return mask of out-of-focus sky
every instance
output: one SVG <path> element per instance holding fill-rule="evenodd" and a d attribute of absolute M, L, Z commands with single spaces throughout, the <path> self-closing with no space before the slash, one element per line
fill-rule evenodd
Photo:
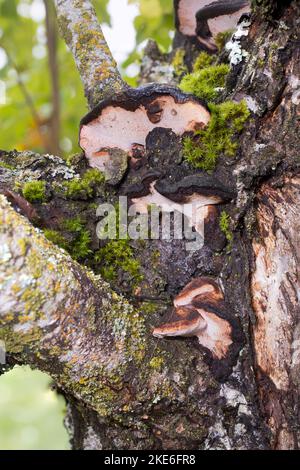
<path fill-rule="evenodd" d="M 135 43 L 135 31 L 133 22 L 139 11 L 137 5 L 133 4 L 127 4 L 127 0 L 110 0 L 109 7 L 109 11 L 111 18 L 112 25 L 110 28 L 106 25 L 103 26 L 103 32 L 111 50 L 113 55 L 118 63 L 121 64 L 127 57 L 130 52 L 134 49 Z"/>
<path fill-rule="evenodd" d="M 133 22 L 135 17 L 138 15 L 138 6 L 135 4 L 128 4 L 126 0 L 110 0 L 108 8 L 111 19 L 111 27 L 103 24 L 103 31 L 112 53 L 119 65 L 125 60 L 130 52 L 134 49 L 135 43 L 135 31 Z M 29 17 L 38 22 L 44 19 L 45 15 L 44 5 L 42 0 L 34 0 L 30 5 L 26 3 L 21 3 L 18 7 L 18 13 L 25 17 Z M 4 67 L 6 63 L 6 56 L 3 50 L 0 47 L 0 69 Z"/>

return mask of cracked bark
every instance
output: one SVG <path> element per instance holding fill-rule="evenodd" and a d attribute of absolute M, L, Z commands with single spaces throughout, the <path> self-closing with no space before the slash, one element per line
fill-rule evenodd
<path fill-rule="evenodd" d="M 132 242 L 136 259 L 140 261 L 144 278 L 137 289 L 130 286 L 126 277 L 120 274 L 113 284 L 116 291 L 124 293 L 129 301 L 113 293 L 109 286 L 49 243 L 1 198 L 1 217 L 6 223 L 0 229 L 2 243 L 0 272 L 7 288 L 0 290 L 1 320 L 0 337 L 6 338 L 10 360 L 33 365 L 50 373 L 66 397 L 68 404 L 67 424 L 74 448 L 139 449 L 297 449 L 299 445 L 299 230 L 297 216 L 300 208 L 299 187 L 299 54 L 299 2 L 292 2 L 267 21 L 259 14 L 253 17 L 249 34 L 243 45 L 249 54 L 247 60 L 234 68 L 229 77 L 224 99 L 246 99 L 252 111 L 252 117 L 240 138 L 238 153 L 234 159 L 221 158 L 213 175 L 238 197 L 222 206 L 232 217 L 234 237 L 230 251 L 224 249 L 224 239 L 215 244 L 209 243 L 195 253 L 188 253 L 183 242 L 148 241 L 144 244 Z M 169 130 L 155 129 L 147 136 L 145 152 L 138 166 L 129 166 L 125 177 L 112 191 L 110 185 L 89 199 L 68 199 L 54 188 L 76 173 L 85 171 L 87 162 L 80 158 L 72 170 L 60 159 L 32 154 L 0 154 L 2 162 L 14 164 L 14 169 L 0 168 L 0 189 L 19 210 L 40 227 L 56 229 L 62 220 L 85 213 L 87 226 L 94 234 L 97 219 L 90 204 L 102 202 L 108 190 L 112 199 L 124 193 L 148 171 L 154 170 L 160 174 L 161 182 L 175 183 L 196 173 L 181 160 L 181 139 Z M 214 279 L 224 294 L 224 313 L 233 330 L 233 342 L 225 359 L 217 360 L 194 339 L 154 339 L 151 331 L 170 319 L 173 300 L 192 279 L 201 275 Z M 48 202 L 29 206 L 11 195 L 21 181 L 44 178 L 47 183 Z M 40 261 L 47 255 L 47 263 L 60 266 L 62 270 L 40 269 Z M 26 275 L 35 284 L 34 295 L 26 293 Z M 46 288 L 55 291 L 51 297 L 43 295 Z M 93 239 L 92 248 L 96 252 L 98 241 Z M 96 87 L 95 102 L 102 95 Z M 89 258 L 82 263 L 94 267 Z M 262 6 L 269 12 L 270 1 Z M 214 238 L 222 237 L 215 228 Z"/>

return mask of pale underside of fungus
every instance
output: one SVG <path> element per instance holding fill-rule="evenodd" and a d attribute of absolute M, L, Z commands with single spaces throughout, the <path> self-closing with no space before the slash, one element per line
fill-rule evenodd
<path fill-rule="evenodd" d="M 153 335 L 158 338 L 179 336 L 186 337 L 196 336 L 200 344 L 211 352 L 214 358 L 221 359 L 225 357 L 232 342 L 232 328 L 229 322 L 220 316 L 221 312 L 224 307 L 224 300 L 222 292 L 217 284 L 209 278 L 196 278 L 187 285 L 174 300 L 174 308 L 169 322 L 153 330 Z"/>
<path fill-rule="evenodd" d="M 239 20 L 243 14 L 249 13 L 250 9 L 250 1 L 246 0 L 219 0 L 215 1 L 207 0 L 175 0 L 176 16 L 176 25 L 179 32 L 188 37 L 196 37 L 199 43 L 209 51 L 214 52 L 217 50 L 215 40 L 219 33 L 223 33 L 235 29 Z"/>
<path fill-rule="evenodd" d="M 150 191 L 148 195 L 138 198 L 133 198 L 132 201 L 135 205 L 136 210 L 142 214 L 147 214 L 149 206 L 154 205 L 160 208 L 164 212 L 169 212 L 171 213 L 176 211 L 181 213 L 188 219 L 191 226 L 204 238 L 204 226 L 203 222 L 209 215 L 211 205 L 220 203 L 221 199 L 216 196 L 212 196 L 208 197 L 200 194 L 194 193 L 184 202 L 175 202 L 160 194 L 155 188 L 155 181 L 150 184 Z"/>
<path fill-rule="evenodd" d="M 159 207 L 162 212 L 178 212 L 184 215 L 188 220 L 191 227 L 195 228 L 196 232 L 204 239 L 205 223 L 215 219 L 217 216 L 213 206 L 231 200 L 233 196 L 216 178 L 208 175 L 200 175 L 188 176 L 176 183 L 171 184 L 164 180 L 157 180 L 157 174 L 149 175 L 146 174 L 141 184 L 128 190 L 128 194 L 132 202 L 135 206 L 135 211 L 143 214 L 147 214 L 149 209 L 152 205 Z"/>
<path fill-rule="evenodd" d="M 129 156 L 133 156 L 136 148 L 140 150 L 144 148 L 148 134 L 156 127 L 171 129 L 177 135 L 181 135 L 187 132 L 204 128 L 210 120 L 210 113 L 205 104 L 191 95 L 185 94 L 173 87 L 153 84 L 135 89 L 129 89 L 103 102 L 82 120 L 80 132 L 80 145 L 89 161 L 90 166 L 96 167 L 105 172 L 106 165 L 111 156 L 111 150 L 116 149 L 126 152 Z"/>

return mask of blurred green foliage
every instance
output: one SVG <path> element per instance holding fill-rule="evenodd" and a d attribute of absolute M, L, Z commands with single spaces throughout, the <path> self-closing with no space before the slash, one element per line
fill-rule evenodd
<path fill-rule="evenodd" d="M 65 403 L 63 398 L 49 388 L 50 381 L 49 377 L 41 372 L 30 370 L 29 367 L 17 367 L 0 378 L 0 450 L 65 450 L 70 448 L 68 437 L 67 433 L 63 426 Z"/>
<path fill-rule="evenodd" d="M 50 78 L 46 44 L 44 19 L 35 20 L 30 17 L 30 8 L 34 2 L 27 0 L 0 0 L 0 48 L 4 49 L 8 59 L 5 67 L 0 70 L 0 77 L 6 84 L 6 105 L 0 107 L 1 132 L 0 148 L 11 150 L 15 147 L 19 150 L 29 149 L 41 152 L 46 150 L 44 141 L 47 136 L 47 127 L 51 118 L 52 106 L 51 99 Z M 82 86 L 72 57 L 62 40 L 58 41 L 58 59 L 60 87 L 61 117 L 60 139 L 62 151 L 66 153 L 77 150 L 77 132 L 79 120 L 86 113 L 86 106 Z M 39 116 L 39 126 L 34 114 Z"/>
<path fill-rule="evenodd" d="M 29 149 L 40 152 L 49 151 L 49 140 L 51 144 L 50 126 L 53 107 L 51 93 L 51 84 L 48 60 L 48 51 L 46 34 L 45 19 L 41 11 L 44 0 L 0 0 L 0 60 L 4 50 L 8 61 L 5 66 L 0 69 L 0 79 L 6 83 L 6 105 L 0 105 L 0 123 L 1 127 L 0 142 L 0 148 L 6 150 L 15 148 L 19 150 Z M 65 156 L 78 151 L 78 127 L 80 119 L 88 111 L 82 85 L 73 58 L 62 40 L 58 37 L 58 50 L 57 57 L 59 74 L 60 104 L 61 111 L 60 124 L 60 155 Z M 167 50 L 172 42 L 170 32 L 173 28 L 173 0 L 126 0 L 130 3 L 135 3 L 139 9 L 139 13 L 135 19 L 134 23 L 136 30 L 136 46 L 124 63 L 122 71 L 126 79 L 126 68 L 131 64 L 140 60 L 141 52 L 138 47 L 147 39 L 152 38 L 156 40 L 162 49 Z M 93 0 L 99 19 L 101 23 L 110 25 L 110 17 L 108 11 L 109 0 Z M 131 79 L 129 84 L 134 84 L 135 80 Z"/>
<path fill-rule="evenodd" d="M 135 19 L 134 24 L 136 31 L 136 46 L 140 45 L 142 42 L 150 38 L 155 40 L 160 46 L 162 50 L 166 52 L 170 47 L 172 39 L 172 32 L 174 28 L 173 3 L 173 0 L 128 0 L 128 4 L 138 4 L 140 14 Z"/>

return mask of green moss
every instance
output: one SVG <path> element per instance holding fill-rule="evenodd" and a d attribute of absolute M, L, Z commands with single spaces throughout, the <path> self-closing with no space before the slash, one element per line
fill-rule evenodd
<path fill-rule="evenodd" d="M 119 269 L 129 274 L 134 282 L 137 283 L 141 281 L 143 277 L 140 272 L 140 262 L 135 258 L 133 250 L 129 243 L 129 240 L 111 240 L 103 247 L 98 250 L 95 256 L 96 262 L 101 264 L 100 271 L 103 278 L 108 281 L 112 281 L 116 279 L 117 275 Z"/>
<path fill-rule="evenodd" d="M 150 360 L 149 365 L 152 369 L 158 370 L 162 370 L 161 369 L 164 364 L 164 359 L 161 357 L 157 356 L 155 357 L 154 357 Z"/>
<path fill-rule="evenodd" d="M 105 180 L 105 176 L 98 169 L 94 168 L 86 171 L 82 178 L 75 178 L 65 183 L 65 193 L 67 197 L 72 198 L 79 198 L 86 199 L 91 198 L 96 195 L 99 185 L 103 184 Z"/>
<path fill-rule="evenodd" d="M 61 248 L 66 249 L 67 249 L 67 241 L 62 235 L 60 232 L 54 230 L 46 229 L 45 231 L 44 229 L 44 234 L 48 240 L 57 245 Z"/>
<path fill-rule="evenodd" d="M 227 31 L 218 33 L 215 39 L 215 42 L 218 48 L 219 52 L 222 51 L 225 46 L 225 45 L 230 39 L 234 31 L 235 30 L 229 30 Z"/>
<path fill-rule="evenodd" d="M 200 98 L 205 100 L 212 101 L 216 99 L 218 95 L 218 88 L 221 88 L 225 86 L 226 77 L 230 70 L 229 65 L 225 64 L 220 64 L 218 65 L 211 65 L 191 74 L 186 75 L 182 80 L 179 86 L 181 90 L 187 93 L 191 93 Z"/>
<path fill-rule="evenodd" d="M 209 54 L 205 52 L 201 52 L 198 56 L 193 65 L 193 71 L 196 72 L 197 72 L 212 65 L 215 59 L 215 56 L 213 55 L 209 55 Z"/>
<path fill-rule="evenodd" d="M 133 285 L 138 284 L 143 278 L 143 277 L 140 271 L 140 263 L 135 257 L 133 248 L 131 247 L 129 238 L 123 239 L 119 239 L 119 206 L 117 203 L 115 207 L 116 215 L 116 238 L 107 242 L 106 245 L 98 250 L 95 255 L 95 261 L 100 264 L 100 272 L 103 278 L 109 282 L 114 281 L 117 277 L 118 271 L 120 270 L 129 274 Z"/>
<path fill-rule="evenodd" d="M 222 211 L 221 214 L 219 224 L 221 230 L 224 234 L 226 238 L 229 245 L 231 245 L 233 240 L 233 235 L 230 226 L 230 218 L 229 214 L 226 213 L 226 211 Z"/>
<path fill-rule="evenodd" d="M 90 248 L 91 240 L 91 236 L 89 230 L 85 226 L 84 222 L 82 221 L 80 217 L 75 217 L 77 218 L 67 220 L 64 224 L 64 228 L 71 234 L 71 241 L 67 247 L 67 249 L 71 255 L 73 259 L 77 260 L 85 258 L 93 251 Z"/>
<path fill-rule="evenodd" d="M 184 62 L 185 52 L 185 50 L 181 48 L 178 48 L 176 51 L 172 61 L 172 64 L 174 68 L 175 75 L 180 76 L 187 73 L 188 70 L 187 67 Z"/>
<path fill-rule="evenodd" d="M 142 310 L 145 315 L 151 315 L 157 313 L 158 310 L 160 310 L 160 305 L 155 302 L 151 301 L 144 301 L 142 305 Z"/>
<path fill-rule="evenodd" d="M 91 236 L 89 230 L 85 228 L 85 226 L 80 217 L 76 217 L 76 218 L 65 221 L 63 228 L 64 232 L 60 232 L 53 230 L 46 229 L 44 232 L 45 235 L 48 240 L 69 252 L 73 259 L 78 260 L 86 258 L 92 251 L 90 248 L 91 240 Z"/>
<path fill-rule="evenodd" d="M 44 202 L 46 199 L 46 182 L 42 180 L 37 180 L 35 181 L 30 181 L 24 184 L 22 189 L 22 193 L 24 197 L 27 201 L 31 203 L 40 202 Z"/>
<path fill-rule="evenodd" d="M 5 162 L 0 162 L 0 167 L 11 170 L 15 169 L 14 168 L 13 166 Z"/>
<path fill-rule="evenodd" d="M 80 217 L 79 216 L 72 219 L 69 219 L 64 222 L 64 226 L 66 230 L 72 233 L 76 233 L 81 231 L 84 227 L 83 223 Z"/>
<path fill-rule="evenodd" d="M 244 100 L 239 103 L 235 103 L 230 101 L 227 101 L 218 105 L 214 104 L 210 104 L 211 118 L 209 123 L 206 128 L 195 132 L 194 137 L 186 137 L 183 141 L 183 150 L 185 159 L 193 166 L 202 170 L 211 171 L 215 168 L 218 158 L 222 155 L 229 157 L 233 157 L 237 151 L 238 143 L 235 137 L 238 133 L 242 131 L 245 123 L 249 117 L 250 113 Z"/>

